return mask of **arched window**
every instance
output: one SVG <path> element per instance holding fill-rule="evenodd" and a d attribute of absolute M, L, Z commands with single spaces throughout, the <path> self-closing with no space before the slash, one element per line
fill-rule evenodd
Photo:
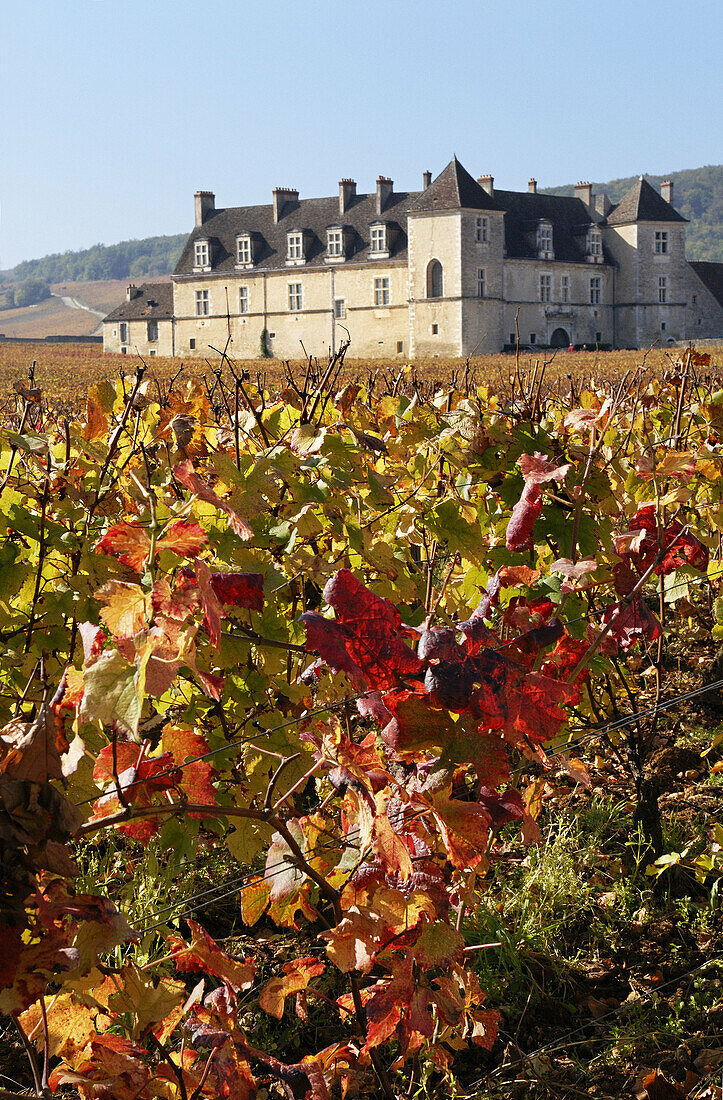
<path fill-rule="evenodd" d="M 432 260 L 428 266 L 427 271 L 427 298 L 437 298 L 443 296 L 443 269 L 441 263 L 437 260 Z"/>

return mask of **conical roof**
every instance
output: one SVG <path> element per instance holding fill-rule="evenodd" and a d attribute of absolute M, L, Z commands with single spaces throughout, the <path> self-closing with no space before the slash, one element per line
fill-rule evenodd
<path fill-rule="evenodd" d="M 480 186 L 454 156 L 447 166 L 410 206 L 409 214 L 461 209 L 460 208 L 503 211 L 504 207 Z"/>
<path fill-rule="evenodd" d="M 659 222 L 683 222 L 688 221 L 681 215 L 641 176 L 607 217 L 607 223 L 611 225 L 635 223 L 640 221 Z"/>

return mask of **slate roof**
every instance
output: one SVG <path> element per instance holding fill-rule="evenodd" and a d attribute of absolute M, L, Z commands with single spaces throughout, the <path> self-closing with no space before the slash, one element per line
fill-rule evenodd
<path fill-rule="evenodd" d="M 305 230 L 309 235 L 306 254 L 306 266 L 323 265 L 327 242 L 326 231 L 328 227 L 339 226 L 348 228 L 349 243 L 345 264 L 365 263 L 370 259 L 370 225 L 382 221 L 390 227 L 390 260 L 407 260 L 406 218 L 411 203 L 419 193 L 392 192 L 381 215 L 376 214 L 376 193 L 355 195 L 344 214 L 340 214 L 338 197 L 306 199 L 284 205 L 278 223 L 274 222 L 272 205 L 217 209 L 209 214 L 203 224 L 192 231 L 179 259 L 174 275 L 193 274 L 194 242 L 198 239 L 208 239 L 211 246 L 213 272 L 238 272 L 236 265 L 236 236 L 246 233 L 253 234 L 258 248 L 254 262 L 254 270 L 274 270 L 283 269 L 293 272 L 294 267 L 286 264 L 288 231 Z"/>
<path fill-rule="evenodd" d="M 158 320 L 166 320 L 173 317 L 173 286 L 171 281 L 161 283 L 143 283 L 136 287 L 134 298 L 129 301 L 125 301 L 113 310 L 105 317 L 104 321 L 124 321 L 153 319 Z"/>
<path fill-rule="evenodd" d="M 426 190 L 422 191 L 410 206 L 410 213 L 435 212 L 447 210 L 457 210 L 461 208 L 499 211 L 504 209 L 496 197 L 489 194 L 464 168 L 454 155 L 452 160 Z"/>
<path fill-rule="evenodd" d="M 723 263 L 710 262 L 704 261 L 689 261 L 690 266 L 698 277 L 723 308 Z"/>
<path fill-rule="evenodd" d="M 552 224 L 553 236 L 553 251 L 556 260 L 579 262 L 585 261 L 586 234 L 591 223 L 604 224 L 604 219 L 579 198 L 538 193 L 505 191 L 495 189 L 495 197 L 505 211 L 505 241 L 507 258 L 537 258 L 536 233 L 538 222 L 545 219 Z M 610 257 L 604 253 L 604 261 L 611 262 Z"/>
<path fill-rule="evenodd" d="M 629 190 L 608 216 L 607 221 L 609 225 L 627 224 L 641 221 L 664 222 L 684 222 L 688 220 L 678 213 L 642 176 Z"/>

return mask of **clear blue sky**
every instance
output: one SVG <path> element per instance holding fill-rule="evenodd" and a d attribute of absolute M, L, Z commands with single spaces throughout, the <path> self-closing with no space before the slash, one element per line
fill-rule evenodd
<path fill-rule="evenodd" d="M 372 190 L 378 173 L 391 176 L 400 190 L 419 189 L 425 168 L 437 175 L 454 152 L 474 176 L 490 171 L 501 187 L 524 189 L 531 174 L 544 186 L 696 167 L 723 161 L 721 123 L 723 4 L 718 0 L 537 0 L 365 0 L 4 0 L 0 14 L 0 269 L 45 253 L 191 229 L 195 189 L 213 190 L 220 206 L 269 202 L 272 186 L 296 186 L 304 197 L 335 194 L 341 176 L 354 177 L 361 191 Z"/>

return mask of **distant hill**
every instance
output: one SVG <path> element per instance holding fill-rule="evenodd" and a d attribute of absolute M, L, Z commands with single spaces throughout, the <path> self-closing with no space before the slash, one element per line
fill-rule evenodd
<path fill-rule="evenodd" d="M 41 280 L 46 283 L 129 279 L 146 280 L 170 274 L 174 268 L 188 235 L 185 233 L 171 236 L 159 236 L 138 240 L 128 240 L 109 246 L 99 244 L 81 251 L 51 254 L 39 259 L 24 261 L 11 270 L 0 273 L 0 283 L 13 283 L 31 280 Z"/>
<path fill-rule="evenodd" d="M 719 165 L 670 173 L 666 175 L 646 175 L 646 179 L 658 189 L 662 180 L 669 179 L 674 182 L 674 207 L 685 217 L 689 219 L 686 235 L 686 252 L 688 259 L 723 262 L 723 166 Z M 593 184 L 593 193 L 606 192 L 613 202 L 618 202 L 639 177 L 632 177 Z M 545 193 L 559 195 L 573 195 L 573 184 L 544 189 Z"/>
<path fill-rule="evenodd" d="M 127 240 L 111 246 L 98 245 L 78 252 L 67 251 L 20 263 L 13 269 L 0 273 L 0 283 L 10 284 L 32 280 L 40 280 L 46 283 L 107 280 L 147 280 L 170 274 L 174 268 L 187 237 L 186 233 L 176 235 L 152 237 L 140 240 Z M 674 181 L 674 206 L 691 222 L 687 228 L 687 257 L 693 260 L 723 261 L 723 166 L 709 166 L 671 173 L 666 176 L 646 175 L 647 179 L 658 188 L 666 177 Z M 606 191 L 613 202 L 617 202 L 636 180 L 637 176 L 593 184 L 594 192 Z M 544 189 L 546 194 L 573 195 L 573 184 Z"/>

